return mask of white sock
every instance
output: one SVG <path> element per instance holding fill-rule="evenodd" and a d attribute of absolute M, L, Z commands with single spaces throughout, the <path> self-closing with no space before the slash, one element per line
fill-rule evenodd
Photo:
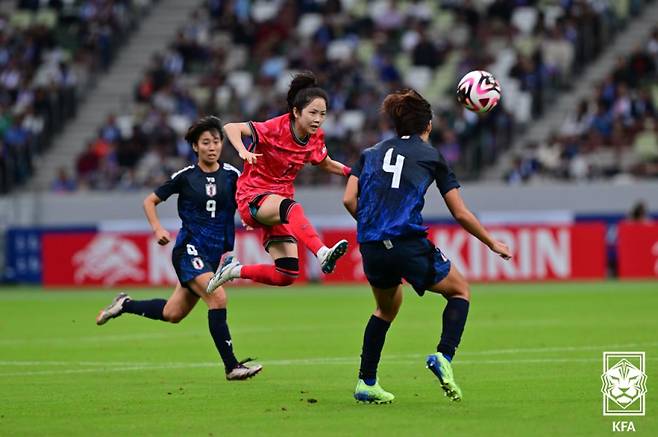
<path fill-rule="evenodd" d="M 324 246 L 320 248 L 316 254 L 316 257 L 321 260 L 330 249 L 328 247 Z"/>

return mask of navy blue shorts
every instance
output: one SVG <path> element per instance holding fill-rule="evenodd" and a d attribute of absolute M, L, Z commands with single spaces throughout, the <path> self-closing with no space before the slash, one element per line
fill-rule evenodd
<path fill-rule="evenodd" d="M 203 273 L 209 272 L 214 273 L 218 267 L 222 253 L 205 253 L 203 246 L 189 242 L 184 242 L 174 247 L 172 254 L 172 262 L 181 285 L 188 287 L 187 283 Z"/>
<path fill-rule="evenodd" d="M 369 282 L 373 287 L 385 289 L 394 287 L 400 284 L 404 278 L 421 297 L 426 290 L 446 277 L 449 273 L 451 264 L 439 249 L 437 248 L 425 237 L 389 240 L 392 247 L 388 248 L 385 242 L 368 242 L 360 244 L 360 251 L 362 256 L 364 272 Z"/>

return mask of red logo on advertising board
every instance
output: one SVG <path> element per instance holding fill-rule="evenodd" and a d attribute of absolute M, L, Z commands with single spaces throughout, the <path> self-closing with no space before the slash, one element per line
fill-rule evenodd
<path fill-rule="evenodd" d="M 44 285 L 98 285 L 111 286 L 117 284 L 143 284 L 147 279 L 146 240 L 138 236 L 109 233 L 98 234 L 94 233 L 54 233 L 43 235 L 43 249 Z"/>

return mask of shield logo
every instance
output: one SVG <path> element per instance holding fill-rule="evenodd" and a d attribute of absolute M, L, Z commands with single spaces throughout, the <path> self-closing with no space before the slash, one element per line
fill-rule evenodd
<path fill-rule="evenodd" d="M 645 395 L 647 391 L 646 383 L 647 377 L 645 370 L 645 352 L 603 352 L 603 373 L 601 377 L 603 385 L 601 391 L 603 395 L 603 415 L 628 416 L 637 415 L 642 417 L 645 413 Z"/>
<path fill-rule="evenodd" d="M 209 197 L 213 197 L 217 194 L 216 185 L 212 183 L 210 183 L 205 185 L 206 189 L 206 192 Z"/>

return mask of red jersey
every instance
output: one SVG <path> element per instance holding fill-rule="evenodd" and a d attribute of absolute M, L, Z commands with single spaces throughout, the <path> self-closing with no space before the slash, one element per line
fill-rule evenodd
<path fill-rule="evenodd" d="M 252 201 L 256 196 L 266 193 L 276 194 L 292 199 L 294 195 L 293 183 L 298 173 L 307 162 L 316 165 L 322 162 L 328 154 L 324 141 L 324 134 L 321 128 L 304 142 L 293 133 L 289 113 L 268 120 L 264 122 L 248 122 L 252 132 L 253 144 L 249 147 L 250 152 L 262 154 L 253 165 L 245 161 L 243 171 L 237 182 L 236 200 L 240 203 Z"/>

